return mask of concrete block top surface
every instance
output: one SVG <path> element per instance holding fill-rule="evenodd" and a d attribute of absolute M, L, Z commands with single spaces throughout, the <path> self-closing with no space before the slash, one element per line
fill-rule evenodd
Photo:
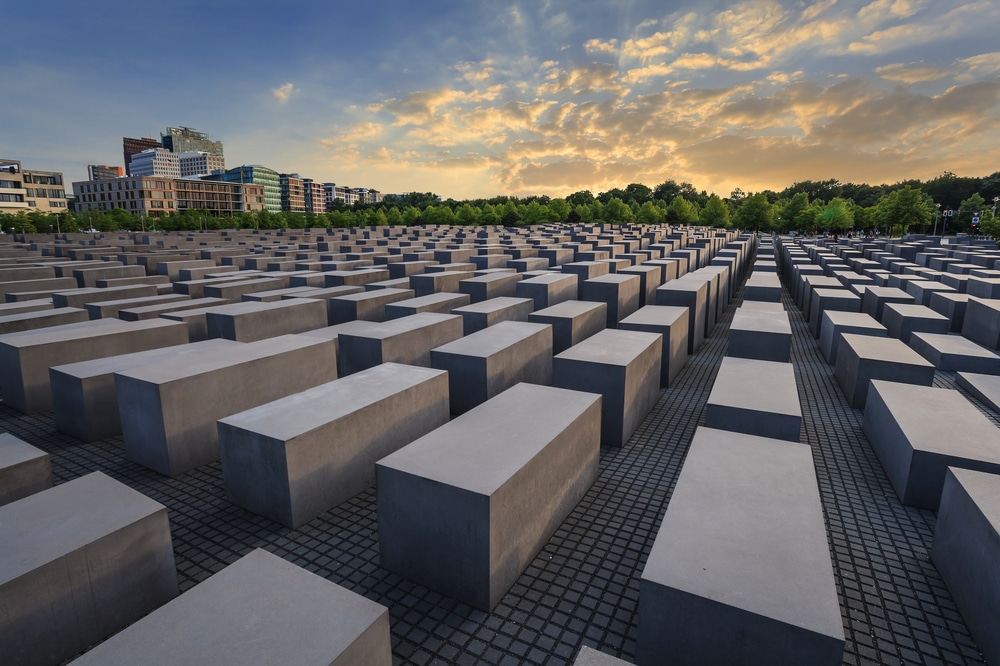
<path fill-rule="evenodd" d="M 630 663 L 593 649 L 587 646 L 583 646 L 572 666 L 625 666 Z"/>
<path fill-rule="evenodd" d="M 452 313 L 488 313 L 507 308 L 521 306 L 528 304 L 533 304 L 533 299 L 516 297 L 498 297 L 452 309 Z"/>
<path fill-rule="evenodd" d="M 1000 464 L 1000 430 L 990 421 L 957 390 L 923 386 L 872 379 L 871 386 L 892 414 L 897 425 L 914 449 L 949 456 Z M 871 391 L 868 400 L 872 399 Z"/>
<path fill-rule="evenodd" d="M 646 305 L 624 319 L 619 324 L 659 326 L 669 326 L 681 318 L 688 316 L 689 309 L 681 306 L 670 306 Z"/>
<path fill-rule="evenodd" d="M 50 371 L 59 373 L 80 379 L 85 379 L 125 370 L 129 368 L 156 363 L 166 360 L 176 361 L 189 355 L 222 349 L 242 344 L 242 343 L 221 339 L 213 339 L 132 353 L 101 358 L 51 367 Z"/>
<path fill-rule="evenodd" d="M 526 383 L 519 383 L 381 460 L 378 465 L 487 496 L 491 495 L 537 454 L 540 449 L 559 435 L 577 418 L 595 405 L 600 409 L 601 395 Z"/>
<path fill-rule="evenodd" d="M 557 355 L 556 359 L 580 361 L 605 365 L 626 366 L 644 352 L 649 346 L 660 344 L 663 337 L 658 333 L 613 329 L 604 329 Z"/>
<path fill-rule="evenodd" d="M 8 468 L 37 459 L 42 456 L 46 456 L 46 453 L 8 433 L 0 433 L 0 470 Z"/>
<path fill-rule="evenodd" d="M 383 322 L 371 322 L 358 320 L 339 325 L 339 335 L 361 337 L 375 339 L 385 339 L 410 332 L 417 329 L 442 323 L 451 320 L 461 321 L 461 315 L 425 312 L 401 317 Z"/>
<path fill-rule="evenodd" d="M 219 369 L 301 348 L 329 343 L 327 339 L 317 336 L 299 335 L 289 334 L 250 343 L 246 343 L 221 349 L 206 350 L 186 358 L 184 363 L 165 361 L 140 367 L 134 367 L 118 373 L 123 376 L 152 383 L 166 383 L 192 376 L 210 373 Z"/>
<path fill-rule="evenodd" d="M 791 325 L 785 313 L 745 312 L 740 307 L 734 314 L 731 325 L 730 330 L 745 330 L 763 333 L 770 333 L 791 335 Z"/>
<path fill-rule="evenodd" d="M 100 472 L 95 472 L 0 507 L 0 528 L 4 537 L 0 542 L 0 586 L 8 583 L 46 563 L 82 548 L 96 540 L 160 511 L 167 511 L 163 505 Z"/>
<path fill-rule="evenodd" d="M 465 336 L 459 339 L 436 348 L 436 352 L 482 357 L 487 357 L 497 353 L 526 338 L 551 328 L 548 324 L 533 323 L 529 322 L 504 321 L 482 330 Z"/>
<path fill-rule="evenodd" d="M 843 627 L 810 446 L 745 434 L 698 427 L 643 574 L 643 579 L 809 630 L 843 639 Z"/>
<path fill-rule="evenodd" d="M 71 340 L 81 340 L 91 338 L 112 336 L 117 334 L 162 328 L 177 327 L 179 323 L 160 319 L 156 319 L 134 322 L 127 322 L 115 319 L 101 319 L 65 327 L 53 327 L 0 337 L 0 343 L 22 348 L 65 342 Z M 99 322 L 109 322 L 99 326 L 94 326 Z"/>
<path fill-rule="evenodd" d="M 287 441 L 302 433 L 311 431 L 354 411 L 359 407 L 371 404 L 407 389 L 446 374 L 446 371 L 393 363 L 384 363 L 354 374 L 224 418 L 220 422 L 254 432 L 281 441 Z"/>
<path fill-rule="evenodd" d="M 884 326 L 867 313 L 861 312 L 851 312 L 831 310 L 825 310 L 823 314 L 824 319 L 829 320 L 834 326 L 847 326 L 857 328 L 870 328 L 884 331 L 886 330 Z"/>
<path fill-rule="evenodd" d="M 231 316 L 263 311 L 283 310 L 289 308 L 293 308 L 300 305 L 304 302 L 312 302 L 316 300 L 299 296 L 294 298 L 274 301 L 242 301 L 220 306 L 211 310 L 210 314 Z"/>
<path fill-rule="evenodd" d="M 905 318 L 915 318 L 928 319 L 942 321 L 948 321 L 947 318 L 924 305 L 916 304 L 887 303 L 885 306 L 886 310 L 890 310 Z"/>
<path fill-rule="evenodd" d="M 192 664 L 212 664 L 216 666 L 259 663 L 331 664 L 386 612 L 385 607 L 261 549 L 256 549 L 73 662 L 81 666 L 112 663 L 157 665 Z"/>
<path fill-rule="evenodd" d="M 976 504 L 983 516 L 989 523 L 995 533 L 1000 534 L 1000 475 L 979 471 L 954 467 L 949 467 L 950 472 Z"/>
<path fill-rule="evenodd" d="M 596 302 L 573 300 L 568 300 L 557 304 L 534 312 L 533 316 L 564 317 L 571 318 L 597 310 L 606 310 L 608 304 L 601 302 Z"/>
<path fill-rule="evenodd" d="M 799 402 L 793 365 L 789 363 L 732 357 L 725 357 L 722 361 L 707 403 L 742 408 L 757 411 L 795 416 L 801 416 L 801 407 Z"/>
<path fill-rule="evenodd" d="M 994 352 L 970 340 L 959 335 L 921 332 L 914 332 L 911 339 L 911 345 L 916 341 L 922 342 L 940 353 L 980 358 L 984 360 L 1000 360 L 1000 356 Z"/>
<path fill-rule="evenodd" d="M 842 337 L 841 349 L 845 345 L 850 346 L 858 358 L 884 362 L 917 365 L 932 368 L 934 366 L 916 352 L 898 339 L 845 333 Z"/>

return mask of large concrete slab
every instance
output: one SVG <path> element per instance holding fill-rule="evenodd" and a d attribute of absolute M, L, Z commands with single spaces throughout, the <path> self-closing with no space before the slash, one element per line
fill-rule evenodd
<path fill-rule="evenodd" d="M 393 363 L 386 363 L 219 420 L 218 429 L 224 479 L 228 498 L 240 506 L 295 529 L 368 488 L 375 483 L 375 462 L 449 421 L 448 375 L 443 371 Z"/>
<path fill-rule="evenodd" d="M 790 361 L 792 334 L 791 327 L 787 314 L 783 311 L 775 314 L 747 312 L 740 308 L 734 314 L 729 331 L 728 356 L 786 363 Z"/>
<path fill-rule="evenodd" d="M 787 363 L 732 357 L 725 357 L 722 361 L 705 408 L 705 425 L 709 428 L 724 430 L 795 442 L 799 441 L 802 417 L 793 366 Z"/>
<path fill-rule="evenodd" d="M 603 396 L 601 411 L 601 441 L 605 446 L 623 447 L 649 412 L 654 407 L 659 396 L 659 381 L 662 351 L 662 336 L 658 333 L 640 331 L 605 329 L 557 355 L 552 360 L 552 385 L 562 388 L 599 393 Z"/>
<path fill-rule="evenodd" d="M 964 371 L 1000 375 L 1000 356 L 993 352 L 961 336 L 947 334 L 915 332 L 910 339 L 909 346 L 940 370 L 951 371 Z"/>
<path fill-rule="evenodd" d="M 967 372 L 957 372 L 956 378 L 958 386 L 966 390 L 975 398 L 996 412 L 1000 413 L 1000 376 L 987 374 Z"/>
<path fill-rule="evenodd" d="M 690 355 L 700 349 L 704 341 L 706 328 L 708 303 L 708 284 L 703 281 L 694 281 L 681 278 L 665 283 L 656 290 L 656 305 L 667 306 L 679 306 L 686 307 L 690 310 L 689 321 L 688 350 Z"/>
<path fill-rule="evenodd" d="M 885 327 L 869 315 L 865 313 L 844 312 L 827 310 L 823 312 L 819 343 L 821 352 L 831 366 L 835 364 L 842 334 L 846 333 L 882 337 L 887 337 L 887 331 Z"/>
<path fill-rule="evenodd" d="M 1000 663 L 1000 634 L 995 630 L 1000 624 L 1000 476 L 950 466 L 947 472 L 940 504 L 930 556 L 988 663 Z"/>
<path fill-rule="evenodd" d="M 660 387 L 669 387 L 682 367 L 688 362 L 688 347 L 687 343 L 689 310 L 685 307 L 646 305 L 619 323 L 619 329 L 656 333 L 662 335 L 662 346 L 660 380 Z"/>
<path fill-rule="evenodd" d="M 528 317 L 529 321 L 553 326 L 553 352 L 558 354 L 592 336 L 606 327 L 606 314 L 607 304 L 603 302 L 590 302 L 571 300 L 533 312 Z"/>
<path fill-rule="evenodd" d="M 49 666 L 67 660 L 170 600 L 177 594 L 178 586 L 166 507 L 98 471 L 0 507 L 0 645 L 0 654 L 8 664 Z"/>
<path fill-rule="evenodd" d="M 304 298 L 293 298 L 284 300 L 265 302 L 255 302 L 249 301 L 225 305 L 206 312 L 206 325 L 209 338 L 220 338 L 241 342 L 254 342 L 283 335 L 299 333 L 327 326 L 327 306 L 324 300 Z"/>
<path fill-rule="evenodd" d="M 606 315 L 606 328 L 617 328 L 619 321 L 632 314 L 639 308 L 641 280 L 638 275 L 633 275 L 614 273 L 582 281 L 580 285 L 580 301 L 604 302 L 607 306 Z"/>
<path fill-rule="evenodd" d="M 534 306 L 532 299 L 516 297 L 501 297 L 464 306 L 453 308 L 451 313 L 463 316 L 464 335 L 469 335 L 505 321 L 528 321 Z"/>
<path fill-rule="evenodd" d="M 214 350 L 190 356 L 182 363 L 167 361 L 116 372 L 115 378 L 124 442 L 125 457 L 167 476 L 175 476 L 219 459 L 216 421 L 221 418 L 337 379 L 337 340 L 313 336 L 287 335 L 222 350 Z"/>
<path fill-rule="evenodd" d="M 461 414 L 488 400 L 520 382 L 548 385 L 552 381 L 552 328 L 546 324 L 508 321 L 500 323 L 431 350 L 431 367 L 448 371 L 452 414 Z"/>
<path fill-rule="evenodd" d="M 641 576 L 637 646 L 639 664 L 790 664 L 839 665 L 843 658 L 845 638 L 811 448 L 794 443 L 698 427 Z"/>
<path fill-rule="evenodd" d="M 337 296 L 328 299 L 328 324 L 333 325 L 355 320 L 362 320 L 380 322 L 385 321 L 386 317 L 385 305 L 414 298 L 414 289 L 407 289 L 385 288 L 371 291 L 367 291 Z"/>
<path fill-rule="evenodd" d="M 50 458 L 48 454 L 8 433 L 0 433 L 0 506 L 10 503 L 46 489 L 52 486 L 53 478 Z"/>
<path fill-rule="evenodd" d="M 109 319 L 7 335 L 0 338 L 0 378 L 5 402 L 21 412 L 31 414 L 50 410 L 52 406 L 49 367 L 110 356 L 184 344 L 189 341 L 187 328 L 174 322 L 160 320 L 132 323 Z"/>
<path fill-rule="evenodd" d="M 523 298 L 531 298 L 534 303 L 534 311 L 541 310 L 568 300 L 576 300 L 578 295 L 578 280 L 575 276 L 556 273 L 521 280 L 517 283 L 515 289 L 515 296 Z"/>
<path fill-rule="evenodd" d="M 52 326 L 88 321 L 90 317 L 86 310 L 81 308 L 51 308 L 51 302 L 50 308 L 10 314 L 0 314 L 0 335 L 42 329 Z"/>
<path fill-rule="evenodd" d="M 834 374 L 849 404 L 855 408 L 864 408 L 871 380 L 883 380 L 929 386 L 934 382 L 934 366 L 898 339 L 851 334 L 842 334 L 837 356 Z"/>
<path fill-rule="evenodd" d="M 78 666 L 117 664 L 143 664 L 147 666 L 172 666 L 178 664 L 211 664 L 215 666 L 234 666 L 255 663 L 321 664 L 335 666 L 390 666 L 392 662 L 388 610 L 383 606 L 258 548 L 73 662 Z"/>
<path fill-rule="evenodd" d="M 990 300 L 971 297 L 967 300 L 963 325 L 961 330 L 963 336 L 979 344 L 994 350 L 1000 349 L 1000 300 Z"/>
<path fill-rule="evenodd" d="M 427 312 L 382 322 L 355 321 L 339 325 L 339 348 L 338 353 L 341 375 L 349 375 L 388 362 L 426 367 L 431 366 L 431 350 L 463 337 L 463 321 L 461 316 Z"/>
<path fill-rule="evenodd" d="M 935 312 L 928 307 L 916 304 L 907 304 L 887 303 L 883 310 L 882 323 L 886 326 L 888 337 L 897 338 L 905 343 L 909 343 L 912 335 L 916 332 L 947 334 L 950 327 L 950 321 L 945 317 Z"/>
<path fill-rule="evenodd" d="M 449 314 L 453 309 L 469 305 L 471 301 L 469 294 L 459 294 L 442 292 L 386 304 L 385 309 L 386 320 L 391 320 L 416 314 L 429 312 L 434 313 Z"/>
<path fill-rule="evenodd" d="M 600 446 L 600 395 L 521 383 L 385 458 L 377 466 L 380 565 L 385 568 L 487 612 L 494 608 L 525 568 L 597 478 Z"/>
<path fill-rule="evenodd" d="M 908 506 L 937 510 L 940 501 L 946 470 L 949 466 L 978 470 L 995 474 L 1000 473 L 1000 431 L 959 392 L 955 390 L 877 380 L 872 380 L 868 396 L 862 427 L 900 500 Z"/>

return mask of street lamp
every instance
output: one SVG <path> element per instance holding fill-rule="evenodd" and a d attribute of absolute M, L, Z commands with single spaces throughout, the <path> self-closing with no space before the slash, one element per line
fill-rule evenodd
<path fill-rule="evenodd" d="M 937 236 L 936 235 L 938 220 L 940 215 L 941 203 L 935 204 L 936 210 L 934 228 L 933 236 Z"/>
<path fill-rule="evenodd" d="M 992 213 L 994 218 L 996 217 L 996 209 L 997 211 L 998 202 L 1000 202 L 1000 196 L 996 196 L 993 200 L 994 205 L 993 205 L 992 209 Z"/>

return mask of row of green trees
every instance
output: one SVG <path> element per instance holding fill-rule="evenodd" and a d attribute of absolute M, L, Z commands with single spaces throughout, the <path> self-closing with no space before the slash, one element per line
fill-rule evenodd
<path fill-rule="evenodd" d="M 697 190 L 690 184 L 668 180 L 652 188 L 635 183 L 594 195 L 591 191 L 577 191 L 563 198 L 535 197 L 499 197 L 461 201 L 443 200 L 430 192 L 391 197 L 377 204 L 337 205 L 328 213 L 242 213 L 229 217 L 217 217 L 204 210 L 188 210 L 154 218 L 141 218 L 119 209 L 107 212 L 63 213 L 56 215 L 32 212 L 0 216 L 0 227 L 9 232 L 184 230 L 235 228 L 267 229 L 399 225 L 490 225 L 519 226 L 552 223 L 589 223 L 692 224 L 784 233 L 790 231 L 835 233 L 879 229 L 883 234 L 898 235 L 907 231 L 978 232 L 1000 238 L 1000 226 L 993 216 L 993 197 L 1000 197 L 1000 172 L 981 179 L 962 178 L 948 173 L 925 183 L 916 181 L 880 186 L 842 184 L 835 180 L 798 182 L 780 192 L 766 191 L 748 194 L 737 188 L 727 198 Z M 978 227 L 972 222 L 978 212 Z"/>

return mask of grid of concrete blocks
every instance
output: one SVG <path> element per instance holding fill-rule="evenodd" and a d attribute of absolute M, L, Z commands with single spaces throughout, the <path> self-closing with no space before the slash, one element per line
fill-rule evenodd
<path fill-rule="evenodd" d="M 403 227 L 25 238 L 0 248 L 0 388 L 7 434 L 0 436 L 0 661 L 7 663 L 428 663 L 862 663 L 893 651 L 905 662 L 1000 660 L 995 628 L 1000 624 L 1000 438 L 992 411 L 1000 399 L 1000 272 L 992 270 L 1000 254 L 980 245 L 946 246 L 936 240 L 807 242 L 691 227 L 565 225 L 521 228 Z M 860 567 L 842 562 L 830 488 L 849 476 L 830 476 L 817 436 L 840 434 L 875 454 L 869 472 L 917 513 L 909 524 L 932 522 L 933 602 L 950 621 L 913 649 L 906 643 L 933 612 L 892 627 L 886 636 L 858 631 L 849 581 Z M 579 528 L 618 480 L 634 488 L 639 511 L 619 505 L 610 521 Z M 586 550 L 608 564 L 576 576 L 545 565 L 554 552 L 586 557 Z M 814 415 L 825 408 L 862 424 L 853 433 Z M 820 402 L 807 397 L 836 384 L 841 392 Z M 634 524 L 615 535 L 621 515 Z"/>

